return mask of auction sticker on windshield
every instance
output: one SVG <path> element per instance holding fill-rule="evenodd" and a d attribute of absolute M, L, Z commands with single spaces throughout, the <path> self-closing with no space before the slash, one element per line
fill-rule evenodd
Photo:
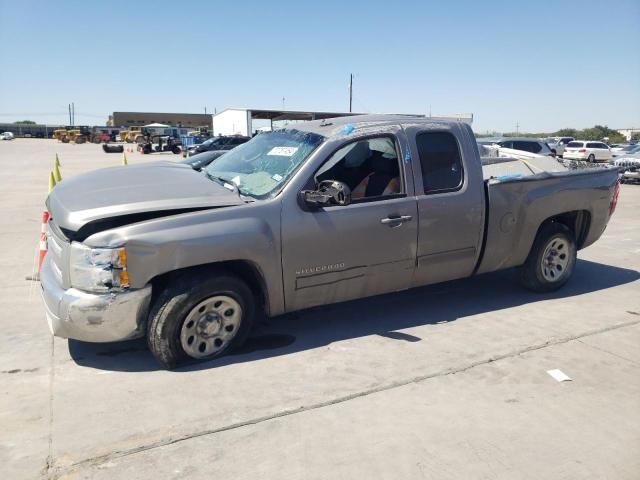
<path fill-rule="evenodd" d="M 274 147 L 269 151 L 267 155 L 272 156 L 283 156 L 290 157 L 294 155 L 297 151 L 299 147 L 293 147 L 277 146 L 279 147 Z"/>

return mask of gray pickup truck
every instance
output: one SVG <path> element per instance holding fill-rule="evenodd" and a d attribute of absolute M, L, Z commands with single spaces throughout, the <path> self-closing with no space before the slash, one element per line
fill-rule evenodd
<path fill-rule="evenodd" d="M 541 292 L 558 289 L 572 276 L 577 250 L 593 244 L 603 232 L 617 204 L 618 178 L 616 169 L 565 170 L 558 163 L 557 171 L 542 170 L 527 159 L 481 158 L 473 133 L 467 124 L 414 117 L 371 115 L 310 122 L 259 135 L 224 155 L 201 172 L 171 161 L 98 170 L 66 180 L 54 188 L 46 201 L 50 216 L 48 250 L 40 277 L 48 323 L 54 335 L 92 342 L 108 342 L 146 336 L 151 352 L 164 367 L 172 368 L 185 359 L 215 358 L 244 342 L 259 314 L 267 316 L 516 267 L 524 287 Z"/>

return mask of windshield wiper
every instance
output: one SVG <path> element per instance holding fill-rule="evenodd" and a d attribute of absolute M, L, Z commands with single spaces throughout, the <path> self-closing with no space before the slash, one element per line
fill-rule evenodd
<path fill-rule="evenodd" d="M 210 172 L 204 171 L 205 175 L 211 180 L 213 180 L 220 184 L 226 188 L 227 185 L 232 186 L 234 190 L 238 190 L 237 185 L 235 185 L 232 181 L 220 176 L 216 176 L 209 173 Z"/>
<path fill-rule="evenodd" d="M 232 187 L 232 191 L 235 191 L 242 200 L 249 201 L 242 197 L 246 196 L 241 190 L 238 185 L 237 185 L 232 181 L 223 177 L 210 174 L 210 173 L 205 170 L 205 176 L 211 180 L 215 181 L 224 187 L 228 189 L 228 187 Z M 253 199 L 249 200 L 253 202 Z"/>

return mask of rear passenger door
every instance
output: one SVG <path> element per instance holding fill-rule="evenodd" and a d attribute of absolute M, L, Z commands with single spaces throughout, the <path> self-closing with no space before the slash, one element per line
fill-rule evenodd
<path fill-rule="evenodd" d="M 412 148 L 414 179 L 419 218 L 418 235 L 417 264 L 413 286 L 435 283 L 469 276 L 473 273 L 481 248 L 484 225 L 485 205 L 482 171 L 475 141 L 470 130 L 459 125 L 445 126 L 439 125 L 432 128 L 425 126 L 415 126 L 406 128 Z"/>

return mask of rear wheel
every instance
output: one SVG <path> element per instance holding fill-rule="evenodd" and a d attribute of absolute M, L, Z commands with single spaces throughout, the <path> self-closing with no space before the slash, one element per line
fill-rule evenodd
<path fill-rule="evenodd" d="M 525 264 L 520 267 L 519 274 L 521 284 L 532 291 L 541 292 L 547 292 L 557 290 L 567 282 L 571 276 L 575 265 L 577 251 L 575 238 L 572 231 L 562 224 L 554 222 L 544 224 L 538 233 Z"/>
<path fill-rule="evenodd" d="M 588 157 L 588 162 L 593 163 L 595 162 L 595 156 L 594 154 L 590 154 Z"/>
<path fill-rule="evenodd" d="M 249 287 L 237 277 L 222 273 L 215 274 L 204 271 L 182 277 L 167 287 L 158 298 L 150 314 L 147 335 L 148 346 L 155 357 L 165 368 L 172 368 L 189 358 L 199 360 L 216 358 L 242 344 L 251 330 L 255 313 L 255 299 Z"/>

